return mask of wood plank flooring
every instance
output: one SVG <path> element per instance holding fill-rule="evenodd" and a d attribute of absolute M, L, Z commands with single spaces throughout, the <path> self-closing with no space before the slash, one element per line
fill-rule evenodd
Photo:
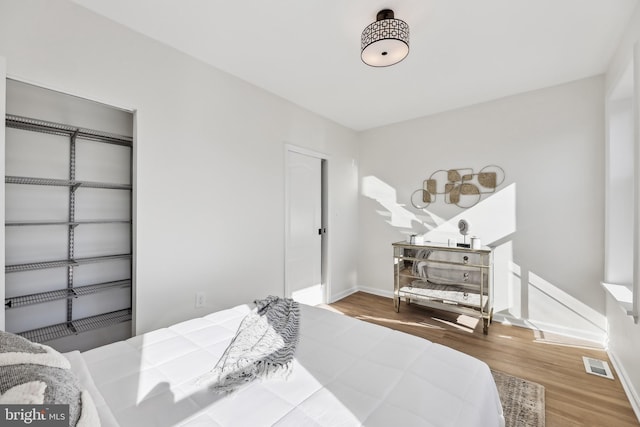
<path fill-rule="evenodd" d="M 545 386 L 546 412 L 546 426 L 611 426 L 619 427 L 640 425 L 625 394 L 616 372 L 614 381 L 585 373 L 582 355 L 607 361 L 613 370 L 605 350 L 592 343 L 495 322 L 490 326 L 488 335 L 482 334 L 482 323 L 477 319 L 437 310 L 431 310 L 401 302 L 400 313 L 395 313 L 392 299 L 358 292 L 325 307 L 352 317 L 409 333 L 453 348 L 481 359 L 494 369 L 536 382 Z"/>

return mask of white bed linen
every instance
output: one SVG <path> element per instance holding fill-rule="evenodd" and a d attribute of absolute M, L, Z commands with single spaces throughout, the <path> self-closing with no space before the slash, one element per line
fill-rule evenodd
<path fill-rule="evenodd" d="M 292 373 L 287 380 L 275 379 L 254 382 L 228 396 L 216 395 L 195 384 L 198 377 L 213 367 L 233 337 L 242 319 L 252 309 L 248 304 L 211 314 L 85 352 L 74 364 L 74 370 L 88 369 L 96 402 L 105 401 L 111 411 L 101 411 L 106 426 L 113 426 L 113 416 L 121 427 L 170 426 L 361 426 L 451 426 L 480 427 L 505 426 L 500 401 L 490 370 L 486 364 L 465 354 L 423 339 L 351 318 L 323 309 L 301 305 L 300 339 Z"/>
<path fill-rule="evenodd" d="M 118 424 L 101 394 L 96 387 L 80 352 L 78 350 L 62 354 L 70 361 L 70 369 L 74 372 L 80 383 L 82 390 L 87 390 L 90 394 L 96 407 L 100 419 L 101 427 L 118 427 Z"/>

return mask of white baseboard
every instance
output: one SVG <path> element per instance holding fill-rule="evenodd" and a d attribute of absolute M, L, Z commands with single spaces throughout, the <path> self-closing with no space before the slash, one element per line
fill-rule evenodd
<path fill-rule="evenodd" d="M 359 291 L 358 287 L 354 287 L 343 291 L 336 294 L 331 295 L 328 299 L 329 299 L 328 303 L 333 303 Z"/>
<path fill-rule="evenodd" d="M 361 291 L 367 293 L 375 295 L 389 298 L 393 298 L 394 294 L 392 290 L 391 291 L 383 290 L 361 286 L 357 287 L 357 291 Z"/>
<path fill-rule="evenodd" d="M 594 332 L 565 327 L 563 326 L 549 323 L 516 318 L 511 316 L 495 312 L 493 320 L 502 323 L 506 323 L 528 329 L 535 330 L 575 338 L 592 342 L 605 347 L 607 336 L 605 331 L 599 332 Z"/>
<path fill-rule="evenodd" d="M 607 350 L 607 353 L 612 364 L 615 370 L 619 377 L 624 390 L 626 395 L 637 418 L 640 422 L 640 398 L 638 393 L 633 386 L 632 382 L 630 380 L 626 371 L 623 366 L 618 360 L 613 351 Z"/>

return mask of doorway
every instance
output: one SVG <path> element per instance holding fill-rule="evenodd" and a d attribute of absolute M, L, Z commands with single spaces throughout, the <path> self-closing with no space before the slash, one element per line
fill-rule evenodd
<path fill-rule="evenodd" d="M 326 189 L 327 157 L 321 154 L 297 147 L 286 145 L 285 172 L 285 210 L 285 295 L 305 304 L 314 305 L 326 303 L 328 294 L 326 276 L 327 242 L 328 238 L 326 220 L 327 216 Z"/>

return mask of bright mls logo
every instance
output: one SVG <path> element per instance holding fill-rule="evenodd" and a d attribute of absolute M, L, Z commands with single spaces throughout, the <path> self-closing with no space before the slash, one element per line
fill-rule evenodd
<path fill-rule="evenodd" d="M 69 423 L 69 405 L 56 404 L 50 405 L 0 405 L 0 426 L 6 427 L 21 426 L 52 427 L 68 427 Z"/>

